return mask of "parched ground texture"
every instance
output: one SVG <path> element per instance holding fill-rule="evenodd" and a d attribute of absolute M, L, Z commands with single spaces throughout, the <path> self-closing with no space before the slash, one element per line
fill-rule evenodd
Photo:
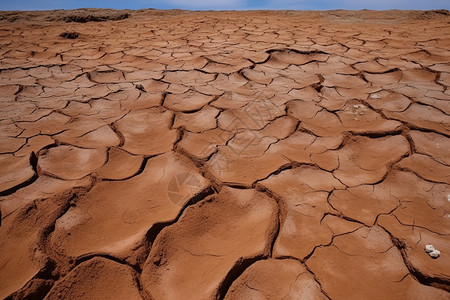
<path fill-rule="evenodd" d="M 245 12 L 131 11 L 83 10 L 42 12 L 0 12 L 0 299 L 269 299 L 450 299 L 450 18 L 448 11 L 415 11 Z M 424 250 L 430 243 L 442 253 L 434 260 Z"/>

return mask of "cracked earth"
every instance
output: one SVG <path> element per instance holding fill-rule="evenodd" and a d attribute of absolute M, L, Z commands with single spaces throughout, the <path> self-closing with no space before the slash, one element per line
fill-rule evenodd
<path fill-rule="evenodd" d="M 397 11 L 265 12 L 198 12 L 145 10 L 137 11 L 82 10 L 78 11 L 0 12 L 0 212 L 0 299 L 430 299 L 449 299 L 450 285 L 450 17 L 446 11 L 416 12 Z M 432 258 L 424 249 L 429 244 L 440 250 L 440 257 Z"/>

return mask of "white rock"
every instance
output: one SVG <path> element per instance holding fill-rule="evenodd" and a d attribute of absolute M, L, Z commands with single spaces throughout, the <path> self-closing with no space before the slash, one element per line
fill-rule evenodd
<path fill-rule="evenodd" d="M 430 258 L 431 257 L 434 258 L 438 258 L 440 256 L 440 252 L 439 250 L 435 250 L 429 253 Z"/>
<path fill-rule="evenodd" d="M 356 104 L 358 105 L 353 105 L 353 108 L 357 110 L 360 108 L 364 108 L 365 106 L 361 104 Z"/>
<path fill-rule="evenodd" d="M 436 250 L 434 246 L 432 245 L 426 245 L 425 247 L 425 251 L 428 253 L 430 253 Z"/>
<path fill-rule="evenodd" d="M 438 258 L 440 255 L 440 251 L 436 249 L 433 245 L 430 244 L 425 246 L 425 250 L 429 255 L 430 257 L 434 258 Z"/>

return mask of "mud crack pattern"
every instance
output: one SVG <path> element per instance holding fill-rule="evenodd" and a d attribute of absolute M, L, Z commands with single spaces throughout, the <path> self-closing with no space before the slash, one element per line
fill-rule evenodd
<path fill-rule="evenodd" d="M 89 10 L 73 12 L 0 12 L 0 45 L 0 298 L 15 299 L 347 299 L 448 299 L 450 295 L 450 50 L 450 16 L 441 12 L 199 12 L 146 10 L 122 12 Z M 441 251 L 440 257 L 434 260 L 424 250 L 429 243 Z"/>

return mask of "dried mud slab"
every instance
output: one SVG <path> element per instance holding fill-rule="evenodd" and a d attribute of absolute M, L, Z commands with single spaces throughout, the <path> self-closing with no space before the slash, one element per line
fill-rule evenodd
<path fill-rule="evenodd" d="M 53 197 L 45 201 L 39 200 L 20 209 L 15 211 L 6 218 L 2 220 L 0 234 L 0 250 L 2 254 L 0 258 L 0 264 L 1 268 L 0 277 L 0 297 L 5 298 L 23 287 L 33 279 L 45 278 L 44 272 L 51 272 L 52 265 L 43 248 L 41 239 L 43 231 L 50 226 L 62 209 L 68 199 L 68 195 L 61 195 L 58 197 Z"/>
<path fill-rule="evenodd" d="M 411 171 L 423 178 L 434 182 L 438 182 L 450 184 L 450 177 L 449 173 L 450 171 L 450 167 L 446 165 L 440 163 L 428 156 L 419 154 L 415 154 L 411 156 L 404 159 L 396 165 L 400 167 Z"/>
<path fill-rule="evenodd" d="M 205 159 L 215 152 L 217 146 L 221 145 L 225 145 L 228 140 L 234 135 L 227 131 L 222 130 L 219 128 L 210 130 L 200 133 L 196 133 L 186 132 L 178 145 L 183 151 L 194 157 L 198 159 Z"/>
<path fill-rule="evenodd" d="M 316 107 L 311 113 L 312 118 L 308 119 L 308 114 L 305 114 L 303 109 L 299 119 L 303 122 L 301 126 L 319 136 L 333 136 L 338 135 L 344 132 L 350 132 L 360 134 L 372 134 L 374 135 L 388 133 L 397 131 L 402 124 L 397 121 L 383 119 L 380 115 L 363 104 L 359 104 L 359 102 L 348 101 L 346 105 L 338 113 L 332 113 L 325 111 L 320 107 Z"/>
<path fill-rule="evenodd" d="M 70 117 L 56 112 L 52 112 L 52 113 L 48 115 L 41 118 L 34 122 L 18 122 L 17 126 L 25 130 L 21 134 L 22 137 L 31 137 L 38 134 L 47 134 L 52 135 L 60 132 L 66 123 L 70 122 Z"/>
<path fill-rule="evenodd" d="M 406 122 L 410 124 L 414 128 L 416 128 L 434 131 L 448 136 L 450 132 L 450 116 L 431 106 L 426 106 L 418 104 L 411 104 L 411 106 L 403 112 L 387 112 L 386 115 L 391 118 Z"/>
<path fill-rule="evenodd" d="M 152 109 L 150 110 L 142 110 L 132 111 L 116 123 L 117 130 L 123 135 L 125 141 L 122 148 L 127 151 L 133 154 L 150 155 L 160 154 L 171 150 L 177 137 L 177 131 L 170 129 L 172 122 L 173 115 L 170 111 L 166 111 L 159 109 Z"/>
<path fill-rule="evenodd" d="M 2 174 L 0 178 L 0 194 L 7 193 L 13 189 L 18 187 L 26 182 L 31 180 L 35 175 L 35 173 L 30 163 L 30 158 L 28 157 L 15 158 L 13 155 L 0 155 L 0 165 L 2 170 Z"/>
<path fill-rule="evenodd" d="M 447 249 L 450 245 L 448 238 L 444 235 L 421 228 L 416 228 L 411 232 L 410 226 L 406 226 L 400 222 L 395 216 L 390 216 L 384 215 L 379 218 L 378 223 L 389 232 L 404 249 L 403 254 L 404 258 L 408 267 L 418 273 L 422 282 L 426 282 L 435 287 L 443 289 L 448 291 L 448 285 L 450 278 L 445 272 L 449 268 L 449 264 L 447 260 L 432 259 L 423 249 L 428 245 L 432 245 L 438 249 Z M 444 258 L 447 254 L 442 254 L 440 258 Z"/>
<path fill-rule="evenodd" d="M 336 237 L 330 247 L 320 248 L 312 255 L 307 264 L 318 280 L 322 282 L 322 288 L 331 299 L 359 299 L 363 297 L 369 299 L 377 299 L 381 297 L 393 299 L 400 298 L 423 298 L 444 299 L 448 297 L 448 293 L 442 290 L 422 285 L 410 276 L 401 256 L 393 244 L 388 234 L 379 227 L 375 226 L 371 228 L 363 228 L 347 235 Z"/>
<path fill-rule="evenodd" d="M 193 113 L 186 114 L 182 113 L 177 114 L 174 121 L 173 127 L 182 127 L 188 131 L 201 133 L 201 132 L 216 128 L 217 124 L 216 118 L 220 111 L 214 107 L 204 106 L 200 111 Z"/>
<path fill-rule="evenodd" d="M 0 12 L 0 299 L 118 298 L 167 299 L 448 299 L 450 290 L 449 242 L 450 182 L 450 51 L 450 14 L 447 10 L 426 11 L 243 11 L 121 10 L 83 9 L 29 12 Z M 424 251 L 432 246 L 438 250 L 431 253 Z"/>
<path fill-rule="evenodd" d="M 97 257 L 82 263 L 75 268 L 62 280 L 56 283 L 45 298 L 47 299 L 75 298 L 80 299 L 104 299 L 111 298 L 142 299 L 136 281 L 136 273 L 131 267 L 103 258 Z"/>
<path fill-rule="evenodd" d="M 413 140 L 415 148 L 417 152 L 431 156 L 435 160 L 442 164 L 446 165 L 450 165 L 450 152 L 446 150 L 450 147 L 450 143 L 449 139 L 444 136 L 434 133 L 430 132 L 410 131 L 410 135 Z"/>
<path fill-rule="evenodd" d="M 182 111 L 186 112 L 198 110 L 202 108 L 205 105 L 212 101 L 215 98 L 212 96 L 205 95 L 191 91 L 182 95 L 176 94 L 169 94 L 166 98 L 164 103 L 166 107 L 172 110 L 177 111 Z"/>
<path fill-rule="evenodd" d="M 107 163 L 96 172 L 99 177 L 112 180 L 121 180 L 129 178 L 138 173 L 142 165 L 143 161 L 143 157 L 131 154 L 121 149 L 117 148 L 111 148 L 108 154 L 108 159 Z"/>
<path fill-rule="evenodd" d="M 160 299 L 170 299 L 182 297 L 187 299 L 214 298 L 221 293 L 229 282 L 232 270 L 237 270 L 248 261 L 254 260 L 268 255 L 270 250 L 267 243 L 275 233 L 275 221 L 277 213 L 277 208 L 274 200 L 261 193 L 251 190 L 246 190 L 223 188 L 220 194 L 188 208 L 177 223 L 163 230 L 156 240 L 143 269 L 141 280 L 144 288 L 154 297 Z"/>
<path fill-rule="evenodd" d="M 55 142 L 51 137 L 44 135 L 38 135 L 27 139 L 27 142 L 24 146 L 14 153 L 15 156 L 20 157 L 28 156 L 32 155 L 32 152 L 37 153 L 42 149 L 54 144 L 55 144 Z"/>
<path fill-rule="evenodd" d="M 328 193 L 334 190 L 344 189 L 345 186 L 336 179 L 331 173 L 313 167 L 305 166 L 298 168 L 285 171 L 277 175 L 274 175 L 259 183 L 265 188 L 271 191 L 280 199 L 281 215 L 279 233 L 273 249 L 273 256 L 278 257 L 295 257 L 299 259 L 304 259 L 318 246 L 328 244 L 332 239 L 335 234 L 340 234 L 352 231 L 362 226 L 360 224 L 333 217 L 324 218 L 325 214 L 329 214 L 337 212 L 327 203 Z M 341 232 L 335 232 L 334 226 L 338 224 L 341 228 Z"/>
<path fill-rule="evenodd" d="M 189 161 L 173 153 L 167 154 L 150 159 L 147 163 L 142 173 L 130 179 L 117 182 L 113 181 L 104 181 L 94 186 L 87 194 L 77 201 L 77 205 L 72 207 L 55 222 L 55 229 L 50 240 L 50 246 L 64 256 L 75 258 L 92 253 L 104 253 L 118 257 L 126 258 L 130 250 L 141 242 L 150 228 L 156 224 L 173 221 L 187 201 L 206 190 L 208 183 L 198 172 Z M 177 181 L 177 175 L 181 173 L 188 174 L 191 181 Z"/>
<path fill-rule="evenodd" d="M 313 277 L 299 261 L 288 259 L 279 260 L 269 259 L 256 262 L 245 271 L 233 284 L 230 288 L 225 299 L 244 299 L 242 298 L 253 299 L 265 298 L 274 299 L 329 299 L 321 292 L 320 287 Z"/>
<path fill-rule="evenodd" d="M 303 163 L 307 164 L 312 162 L 324 170 L 331 171 L 335 170 L 339 165 L 337 158 L 332 151 L 328 151 L 326 150 L 336 149 L 340 147 L 343 141 L 343 136 L 325 137 L 318 137 L 314 135 L 300 131 L 297 131 L 277 143 L 271 144 L 266 153 L 269 154 L 275 154 L 288 160 L 292 163 Z"/>
<path fill-rule="evenodd" d="M 41 176 L 31 184 L 18 190 L 14 193 L 8 196 L 0 197 L 0 205 L 2 220 L 21 207 L 25 206 L 32 203 L 37 200 L 47 199 L 52 197 L 53 195 L 57 195 L 80 187 L 86 188 L 90 186 L 92 182 L 91 178 L 87 177 L 79 180 L 62 180 L 47 176 Z"/>
<path fill-rule="evenodd" d="M 445 210 L 438 211 L 445 204 L 446 198 L 445 185 L 439 185 L 425 181 L 410 172 L 395 171 L 391 171 L 383 182 L 376 185 L 363 185 L 342 190 L 337 190 L 333 191 L 329 198 L 329 202 L 333 207 L 347 216 L 364 223 L 369 226 L 375 223 L 377 217 L 382 214 L 388 214 L 392 211 L 395 214 L 412 203 L 422 203 L 422 208 L 410 214 L 414 218 L 418 218 L 422 214 L 424 215 L 423 220 L 426 220 L 424 226 L 429 227 L 434 223 L 439 224 L 444 221 Z M 425 217 L 435 208 L 434 217 L 429 218 Z"/>
<path fill-rule="evenodd" d="M 348 186 L 356 186 L 362 184 L 369 184 L 376 183 L 381 180 L 387 173 L 392 164 L 408 153 L 409 149 L 408 141 L 403 136 L 393 136 L 389 137 L 373 139 L 362 137 L 358 137 L 352 140 L 341 149 L 334 152 L 339 163 L 338 167 L 333 173 L 341 182 Z"/>
<path fill-rule="evenodd" d="M 109 126 L 106 125 L 92 131 L 88 129 L 82 129 L 78 132 L 74 131 L 75 130 L 65 132 L 55 136 L 56 140 L 62 143 L 70 144 L 78 147 L 87 148 L 98 148 L 116 146 L 120 145 L 120 139 Z"/>
<path fill-rule="evenodd" d="M 21 288 L 29 281 L 38 274 L 41 269 L 45 266 L 45 262 L 41 252 L 33 253 L 37 246 L 39 239 L 38 233 L 40 229 L 33 226 L 33 219 L 24 220 L 27 216 L 17 214 L 7 219 L 7 221 L 2 220 L 2 227 L 0 249 L 3 254 L 0 260 L 2 268 L 0 278 L 2 283 L 0 286 L 0 297 L 5 298 Z M 20 222 L 23 224 L 19 227 L 16 226 L 15 222 Z M 15 234 L 9 236 L 7 234 L 14 230 Z M 20 236 L 16 235 L 20 232 Z M 34 222 L 36 217 L 35 215 Z"/>
<path fill-rule="evenodd" d="M 105 149 L 85 149 L 69 146 L 62 145 L 57 147 L 49 149 L 39 157 L 38 163 L 38 167 L 41 172 L 57 177 L 57 178 L 69 180 L 80 179 L 88 175 L 102 166 L 103 166 L 106 161 L 106 153 Z"/>
<path fill-rule="evenodd" d="M 289 163 L 287 159 L 277 154 L 268 154 L 258 157 L 250 157 L 242 158 L 232 149 L 222 148 L 207 162 L 207 170 L 216 178 L 222 182 L 230 184 L 234 184 L 246 186 L 250 186 L 258 180 L 263 179 L 280 168 L 280 167 Z"/>

